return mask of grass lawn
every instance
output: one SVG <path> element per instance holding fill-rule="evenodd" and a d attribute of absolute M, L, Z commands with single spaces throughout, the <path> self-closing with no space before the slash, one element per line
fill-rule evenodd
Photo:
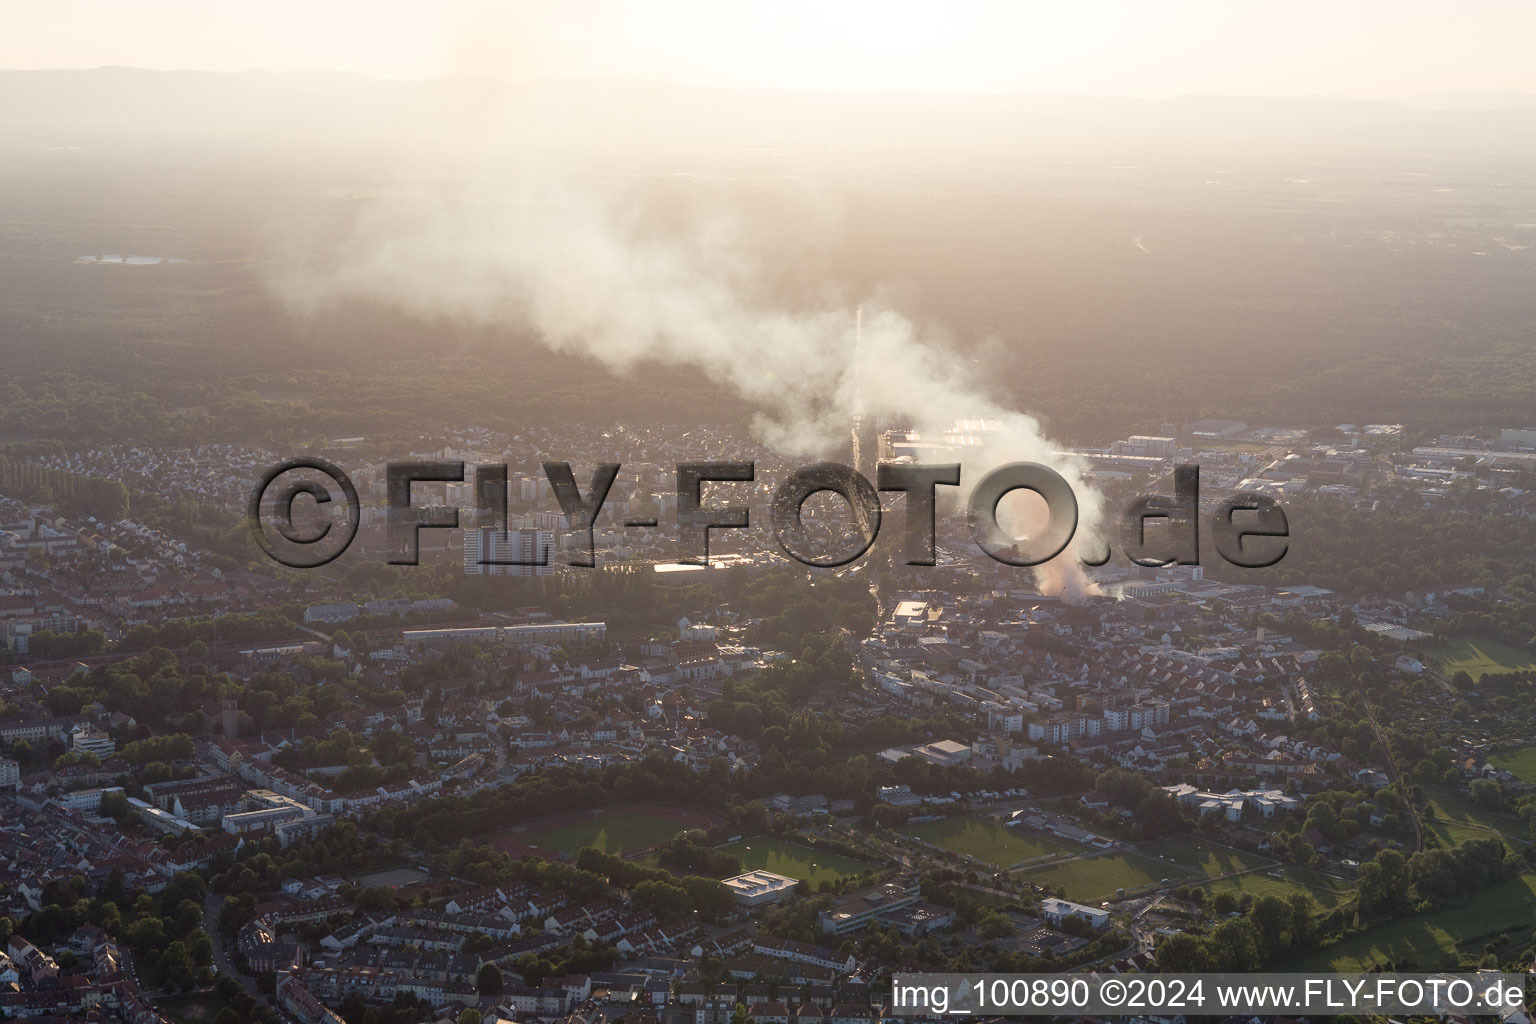
<path fill-rule="evenodd" d="M 1464 906 L 1395 921 L 1287 964 L 1285 970 L 1302 972 L 1324 970 L 1343 972 L 1363 971 L 1388 960 L 1396 961 L 1402 970 L 1410 960 L 1416 968 L 1457 967 L 1462 952 L 1480 953 L 1486 937 L 1510 929 L 1522 929 L 1522 942 L 1536 916 L 1536 874 L 1527 874 L 1484 890 Z"/>
<path fill-rule="evenodd" d="M 903 830 L 908 834 L 939 847 L 999 867 L 1006 867 L 1019 862 L 1065 852 L 1080 853 L 1083 848 L 1068 842 L 1020 828 L 1007 828 L 995 819 L 976 816 L 959 816 L 919 823 Z"/>
<path fill-rule="evenodd" d="M 594 847 L 608 854 L 616 855 L 661 844 L 684 829 L 683 824 L 642 812 L 616 809 L 610 810 L 579 823 L 526 834 L 520 837 L 530 845 L 547 850 L 574 853 L 585 847 Z"/>
<path fill-rule="evenodd" d="M 1256 898 L 1272 895 L 1287 899 L 1298 891 L 1311 896 L 1324 911 L 1332 909 L 1345 901 L 1350 893 L 1350 885 L 1343 880 L 1302 868 L 1289 866 L 1247 873 L 1204 883 L 1189 883 L 1202 886 L 1210 896 L 1223 891 L 1237 894 L 1250 893 Z"/>
<path fill-rule="evenodd" d="M 1525 844 L 1490 829 L 1468 824 L 1436 820 L 1425 823 L 1426 832 L 1435 835 L 1444 847 L 1449 847 L 1459 845 L 1475 839 L 1483 839 L 1497 836 L 1502 839 L 1512 854 L 1520 854 Z"/>
<path fill-rule="evenodd" d="M 1455 638 L 1445 646 L 1435 649 L 1431 654 L 1443 674 L 1448 677 L 1463 669 L 1475 680 L 1486 674 L 1522 670 L 1536 669 L 1536 661 L 1528 652 L 1490 639 L 1463 636 Z"/>
<path fill-rule="evenodd" d="M 1258 854 L 1246 852 L 1192 837 L 1177 837 L 1149 843 L 1138 848 L 1138 852 L 1149 857 L 1166 860 L 1180 867 L 1207 877 L 1211 877 L 1265 866 L 1274 863 L 1273 859 Z"/>
<path fill-rule="evenodd" d="M 1522 781 L 1529 783 L 1536 783 L 1536 746 L 1513 748 L 1493 752 L 1487 759 L 1492 763 L 1511 772 Z"/>
<path fill-rule="evenodd" d="M 1106 854 L 1024 869 L 1021 873 L 1024 880 L 1053 889 L 1064 886 L 1069 897 L 1091 902 L 1109 898 L 1122 888 L 1130 890 L 1162 882 L 1195 884 L 1205 878 L 1273 865 L 1272 859 L 1191 837 L 1178 837 L 1149 843 L 1132 852 Z M 1250 882 L 1234 879 L 1231 888 L 1244 891 L 1244 885 L 1264 887 L 1257 878 Z M 1270 879 L 1271 884 L 1294 892 L 1295 885 Z"/>
<path fill-rule="evenodd" d="M 1086 902 L 1100 901 L 1115 895 L 1117 889 L 1135 889 L 1162 881 L 1177 882 L 1198 878 L 1197 872 L 1179 865 L 1133 853 L 1113 853 L 1075 859 L 1022 870 L 1020 876 L 1024 881 L 1051 889 L 1065 888 L 1068 898 Z"/>
<path fill-rule="evenodd" d="M 1474 839 L 1484 838 L 1494 834 L 1487 829 L 1465 824 L 1435 820 L 1426 823 L 1426 830 L 1436 836 L 1444 846 L 1449 847 L 1459 845 Z"/>
<path fill-rule="evenodd" d="M 744 871 L 761 869 L 805 881 L 814 887 L 825 881 L 836 881 L 872 869 L 872 864 L 832 852 L 817 850 L 771 837 L 758 836 L 725 845 L 721 849 L 738 857 Z"/>
<path fill-rule="evenodd" d="M 1495 811 L 1478 807 L 1465 795 L 1455 790 L 1439 786 L 1426 787 L 1435 814 L 1434 823 L 1475 827 L 1505 832 L 1521 838 L 1526 834 L 1526 826 L 1518 817 L 1505 811 Z"/>

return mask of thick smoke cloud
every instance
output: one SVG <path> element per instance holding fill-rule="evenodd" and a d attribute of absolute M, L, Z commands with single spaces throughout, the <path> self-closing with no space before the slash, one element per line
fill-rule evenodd
<path fill-rule="evenodd" d="M 344 297 L 389 302 L 413 314 L 504 325 L 525 324 L 547 348 L 588 355 L 619 372 L 645 359 L 689 365 L 758 409 L 753 428 L 760 439 L 782 452 L 831 455 L 846 445 L 855 401 L 878 422 L 915 428 L 936 438 L 960 419 L 994 419 L 1002 425 L 982 450 L 964 459 L 962 483 L 976 481 L 989 467 L 1023 459 L 1049 464 L 1067 478 L 1079 498 L 1081 523 L 1074 545 L 1038 573 L 1042 586 L 1074 596 L 1089 591 L 1075 553 L 1098 532 L 1101 504 L 1073 460 L 1059 456 L 1034 419 L 986 397 L 977 377 L 986 368 L 954 352 L 894 310 L 865 302 L 859 330 L 854 306 L 787 311 L 762 298 L 758 253 L 726 219 L 712 219 L 680 233 L 647 231 L 623 202 L 541 187 L 519 186 L 486 195 L 463 191 L 374 201 L 359 218 L 335 270 L 284 285 L 288 299 L 301 305 Z M 1014 523 L 1024 524 L 1028 514 L 1016 510 Z"/>

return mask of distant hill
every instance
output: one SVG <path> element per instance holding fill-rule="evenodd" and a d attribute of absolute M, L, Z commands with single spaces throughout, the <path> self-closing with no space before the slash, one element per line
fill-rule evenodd
<path fill-rule="evenodd" d="M 1043 148 L 1199 147 L 1202 152 L 1329 146 L 1357 151 L 1391 149 L 1523 152 L 1536 149 L 1536 96 L 1493 93 L 1417 97 L 1397 103 L 1350 100 L 1191 96 L 1161 101 L 1032 92 L 990 95 L 868 94 L 725 89 L 618 80 L 571 80 L 510 83 L 479 77 L 410 81 L 379 80 L 349 73 L 156 71 L 108 66 L 89 70 L 0 71 L 0 131 L 15 140 L 71 145 L 111 143 L 184 144 L 216 140 L 256 147 L 303 140 L 338 146 L 385 146 L 422 139 L 446 149 L 507 146 L 558 154 L 611 153 L 675 155 L 706 143 L 710 152 L 769 147 L 795 153 L 1037 153 Z"/>
<path fill-rule="evenodd" d="M 1396 100 L 1402 106 L 1424 109 L 1445 110 L 1493 110 L 1536 109 L 1536 94 L 1516 92 L 1488 91 L 1467 91 L 1417 95 Z"/>

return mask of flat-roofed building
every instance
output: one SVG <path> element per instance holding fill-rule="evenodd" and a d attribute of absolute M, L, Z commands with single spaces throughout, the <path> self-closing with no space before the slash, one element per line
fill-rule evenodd
<path fill-rule="evenodd" d="M 929 615 L 929 610 L 927 602 L 919 600 L 905 600 L 898 603 L 892 617 L 894 624 L 900 627 L 921 627 L 927 624 Z"/>
<path fill-rule="evenodd" d="M 971 745 L 950 740 L 942 740 L 915 747 L 914 753 L 940 766 L 949 766 L 956 765 L 969 761 L 972 753 Z"/>
<path fill-rule="evenodd" d="M 784 898 L 793 892 L 798 883 L 797 879 L 764 870 L 754 870 L 723 880 L 723 884 L 731 891 L 741 905 L 751 907 L 773 902 Z"/>
<path fill-rule="evenodd" d="M 1096 930 L 1104 928 L 1109 924 L 1111 916 L 1108 910 L 1092 907 L 1057 898 L 1047 898 L 1041 902 L 1041 916 L 1054 925 L 1060 925 L 1065 919 L 1074 917 L 1086 921 Z"/>
<path fill-rule="evenodd" d="M 849 893 L 839 898 L 828 908 L 820 912 L 818 920 L 823 932 L 840 935 L 862 930 L 880 915 L 916 904 L 921 896 L 916 885 L 898 880 L 879 884 Z"/>

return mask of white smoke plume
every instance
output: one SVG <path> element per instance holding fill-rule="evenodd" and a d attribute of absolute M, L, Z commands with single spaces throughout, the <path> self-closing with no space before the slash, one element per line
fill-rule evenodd
<path fill-rule="evenodd" d="M 662 238 L 641 228 L 618 201 L 536 186 L 510 186 L 493 194 L 458 192 L 374 201 L 359 218 L 337 269 L 284 287 L 287 299 L 302 304 L 341 296 L 390 302 L 413 314 L 503 325 L 526 324 L 549 349 L 591 356 L 618 372 L 646 359 L 687 365 L 737 393 L 756 410 L 754 432 L 781 452 L 830 455 L 847 445 L 856 387 L 864 410 L 880 423 L 910 427 L 937 439 L 960 418 L 1000 421 L 984 449 L 963 461 L 962 492 L 996 464 L 1024 460 L 1049 464 L 1070 482 L 1081 506 L 1079 531 L 1068 550 L 1036 573 L 1043 588 L 1072 598 L 1092 592 L 1076 554 L 1099 535 L 1101 498 L 1082 478 L 1081 467 L 1042 435 L 1037 420 L 986 397 L 976 374 L 986 368 L 958 355 L 894 310 L 865 301 L 857 372 L 854 305 L 788 312 L 759 297 L 759 255 L 726 220 Z"/>

